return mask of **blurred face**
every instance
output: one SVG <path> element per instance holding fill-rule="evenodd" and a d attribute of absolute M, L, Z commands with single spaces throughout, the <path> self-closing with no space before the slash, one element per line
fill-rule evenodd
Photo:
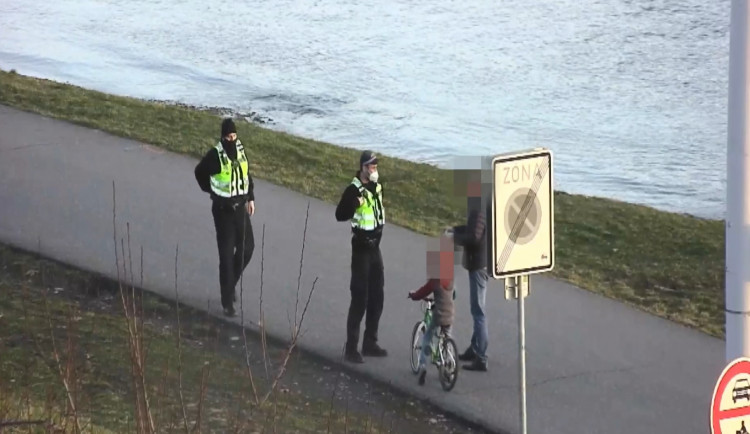
<path fill-rule="evenodd" d="M 445 239 L 440 240 L 431 244 L 426 253 L 426 267 L 428 279 L 452 279 L 454 270 L 454 254 L 452 241 Z"/>
<path fill-rule="evenodd" d="M 481 194 L 481 183 L 476 181 L 473 181 L 468 183 L 467 188 L 467 195 L 470 197 L 479 197 Z"/>
<path fill-rule="evenodd" d="M 372 180 L 376 182 L 377 182 L 378 178 L 377 171 L 377 164 L 369 164 L 371 165 L 366 165 L 362 166 L 362 176 L 363 176 L 365 180 Z M 375 174 L 374 176 L 373 178 L 373 174 Z"/>
<path fill-rule="evenodd" d="M 231 142 L 231 141 L 235 141 L 237 138 L 237 134 L 235 133 L 230 133 L 225 136 L 224 137 L 225 140 Z"/>
<path fill-rule="evenodd" d="M 472 173 L 469 177 L 467 184 L 467 196 L 472 197 L 481 197 L 481 179 L 479 173 Z"/>
<path fill-rule="evenodd" d="M 436 279 L 440 278 L 440 251 L 428 251 L 426 255 L 426 265 L 427 275 L 428 279 Z"/>

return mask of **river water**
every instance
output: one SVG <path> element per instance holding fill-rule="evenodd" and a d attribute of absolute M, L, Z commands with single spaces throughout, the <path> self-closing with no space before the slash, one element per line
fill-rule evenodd
<path fill-rule="evenodd" d="M 555 154 L 555 189 L 607 197 L 705 217 L 724 217 L 725 189 L 729 0 L 471 0 L 464 2 L 452 0 L 339 0 L 210 2 L 199 0 L 3 0 L 0 4 L 0 68 L 118 94 L 258 112 L 273 118 L 272 128 L 359 149 L 371 148 L 385 154 L 448 167 L 452 156 L 499 153 L 539 146 L 550 147 Z"/>

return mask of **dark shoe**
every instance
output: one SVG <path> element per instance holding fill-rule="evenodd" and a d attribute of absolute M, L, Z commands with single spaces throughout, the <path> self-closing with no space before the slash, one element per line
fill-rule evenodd
<path fill-rule="evenodd" d="M 236 316 L 236 314 L 233 306 L 229 306 L 224 308 L 224 315 L 228 317 L 232 317 Z"/>
<path fill-rule="evenodd" d="M 486 372 L 487 370 L 487 363 L 485 362 L 480 361 L 479 359 L 475 359 L 473 362 L 467 365 L 463 365 L 463 369 L 470 371 L 475 371 Z"/>
<path fill-rule="evenodd" d="M 370 344 L 364 345 L 363 344 L 362 353 L 364 356 L 383 357 L 387 356 L 387 351 L 377 345 L 377 343 Z"/>
<path fill-rule="evenodd" d="M 460 361 L 473 361 L 476 359 L 476 355 L 472 347 L 469 347 L 464 353 L 459 355 L 459 357 L 458 357 Z"/>
<path fill-rule="evenodd" d="M 426 371 L 426 369 L 422 369 L 419 376 L 418 383 L 420 385 L 424 385 L 425 381 Z"/>
<path fill-rule="evenodd" d="M 364 363 L 362 356 L 358 351 L 354 350 L 354 351 L 345 353 L 345 360 L 352 363 Z"/>

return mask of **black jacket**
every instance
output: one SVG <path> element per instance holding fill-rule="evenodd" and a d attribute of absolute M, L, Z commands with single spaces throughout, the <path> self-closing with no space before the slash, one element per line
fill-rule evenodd
<path fill-rule="evenodd" d="M 340 222 L 346 221 L 352 219 L 356 210 L 359 206 L 358 198 L 362 196 L 357 187 L 350 183 L 343 192 L 339 202 L 335 211 L 336 220 Z M 357 236 L 379 242 L 382 235 L 382 226 L 378 226 L 375 230 L 371 231 L 358 230 L 352 229 L 353 233 Z M 363 186 L 374 195 L 376 191 L 377 183 L 371 181 Z M 360 172 L 356 172 L 355 177 L 359 177 Z M 377 205 L 382 207 L 382 203 Z"/>
<path fill-rule="evenodd" d="M 491 255 L 488 251 L 487 246 L 489 229 L 486 224 L 490 219 L 491 208 L 488 200 L 477 197 L 468 197 L 467 206 L 468 215 L 466 224 L 453 227 L 455 244 L 463 247 L 463 266 L 469 271 L 475 271 L 487 267 L 488 260 Z"/>
<path fill-rule="evenodd" d="M 233 203 L 254 200 L 254 184 L 252 176 L 248 173 L 249 187 L 248 194 L 232 198 L 226 198 L 218 196 L 211 191 L 210 182 L 211 176 L 220 172 L 221 168 L 217 150 L 212 147 L 205 155 L 201 161 L 196 165 L 194 173 L 197 182 L 202 191 L 209 193 L 214 201 L 218 201 L 222 203 Z M 228 146 L 222 143 L 222 146 L 230 160 L 235 161 L 237 158 L 236 146 Z M 245 150 L 246 159 L 247 154 Z"/>

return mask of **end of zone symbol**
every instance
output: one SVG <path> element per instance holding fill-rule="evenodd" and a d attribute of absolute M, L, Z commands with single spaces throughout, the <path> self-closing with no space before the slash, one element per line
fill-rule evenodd
<path fill-rule="evenodd" d="M 532 191 L 528 188 L 518 188 L 512 195 L 506 206 L 505 213 L 504 224 L 507 237 L 516 244 L 523 245 L 533 240 L 540 227 L 542 218 L 542 207 L 536 192 Z M 531 201 L 526 212 L 524 213 L 524 205 L 526 201 Z M 514 224 L 519 221 L 523 223 L 515 231 Z M 525 218 L 519 219 L 523 214 L 525 214 Z"/>

